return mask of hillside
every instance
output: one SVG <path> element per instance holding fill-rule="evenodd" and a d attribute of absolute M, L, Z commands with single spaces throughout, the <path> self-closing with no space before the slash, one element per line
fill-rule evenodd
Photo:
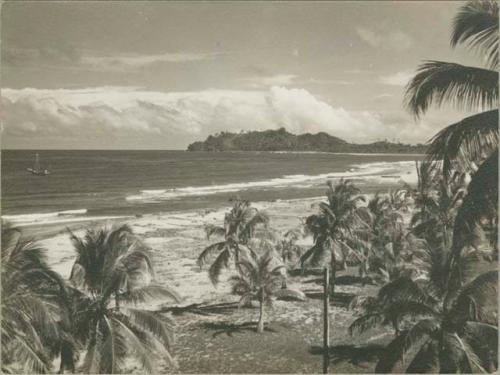
<path fill-rule="evenodd" d="M 253 131 L 245 133 L 236 133 L 224 132 L 210 136 L 204 141 L 195 142 L 189 145 L 187 151 L 306 151 L 339 152 L 378 153 L 425 153 L 426 146 L 421 144 L 415 145 L 411 145 L 399 143 L 393 143 L 386 141 L 381 141 L 368 144 L 357 144 L 349 143 L 339 138 L 323 132 L 312 134 L 308 133 L 299 135 L 295 135 L 288 132 L 283 127 L 277 130 Z"/>

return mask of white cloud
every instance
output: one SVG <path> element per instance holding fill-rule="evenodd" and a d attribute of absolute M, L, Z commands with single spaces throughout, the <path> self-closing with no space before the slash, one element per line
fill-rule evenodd
<path fill-rule="evenodd" d="M 222 53 L 213 52 L 211 53 L 170 53 L 146 55 L 125 55 L 123 54 L 110 56 L 100 55 L 87 55 L 81 57 L 80 62 L 82 65 L 87 66 L 105 71 L 119 71 L 144 67 L 158 63 L 176 63 L 209 60 L 214 59 Z"/>
<path fill-rule="evenodd" d="M 375 101 L 384 99 L 389 98 L 394 96 L 393 94 L 383 93 L 378 95 L 377 95 L 372 98 L 374 101 L 375 99 Z"/>
<path fill-rule="evenodd" d="M 389 50 L 393 50 L 402 51 L 409 49 L 413 44 L 413 39 L 407 34 L 402 31 L 398 30 L 376 31 L 367 28 L 361 27 L 357 27 L 356 31 L 358 35 L 363 41 L 369 45 L 374 48 L 384 48 Z"/>
<path fill-rule="evenodd" d="M 309 84 L 326 85 L 352 85 L 355 83 L 352 81 L 345 80 L 325 79 L 319 79 L 311 78 L 302 82 L 305 84 Z"/>
<path fill-rule="evenodd" d="M 394 134 L 406 141 L 426 140 L 430 135 L 422 132 L 423 128 L 415 127 L 409 118 L 400 115 L 369 111 L 350 111 L 340 107 L 335 107 L 319 99 L 306 90 L 274 86 L 267 90 L 244 91 L 212 90 L 193 92 L 154 92 L 131 88 L 107 87 L 69 90 L 13 89 L 3 89 L 2 98 L 4 129 L 4 145 L 9 147 L 9 139 L 26 139 L 35 137 L 41 141 L 45 138 L 56 137 L 74 138 L 82 146 L 91 147 L 95 140 L 109 140 L 110 145 L 119 137 L 128 136 L 140 141 L 149 137 L 171 148 L 184 148 L 187 143 L 204 138 L 210 134 L 221 131 L 260 130 L 283 127 L 296 134 L 322 131 L 354 142 L 368 142 Z"/>
<path fill-rule="evenodd" d="M 361 39 L 371 46 L 375 48 L 379 47 L 382 42 L 382 37 L 378 34 L 371 30 L 361 27 L 359 27 L 355 29 Z"/>
<path fill-rule="evenodd" d="M 298 76 L 291 74 L 276 74 L 278 75 L 266 76 L 257 76 L 242 78 L 239 80 L 248 83 L 248 86 L 254 88 L 259 88 L 273 86 L 288 86 L 294 84 Z"/>
<path fill-rule="evenodd" d="M 415 73 L 410 70 L 406 70 L 404 71 L 398 72 L 394 74 L 385 76 L 380 76 L 379 78 L 379 82 L 386 85 L 399 86 L 406 86 L 409 81 L 411 80 Z"/>
<path fill-rule="evenodd" d="M 256 89 L 265 89 L 274 86 L 289 86 L 326 85 L 351 85 L 355 82 L 346 80 L 332 79 L 318 79 L 314 78 L 304 79 L 299 78 L 299 76 L 291 74 L 276 74 L 278 75 L 266 76 L 258 76 L 243 78 L 239 79 L 239 80 L 247 83 L 248 87 Z"/>

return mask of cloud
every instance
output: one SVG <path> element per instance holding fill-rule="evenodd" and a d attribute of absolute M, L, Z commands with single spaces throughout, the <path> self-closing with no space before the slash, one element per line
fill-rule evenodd
<path fill-rule="evenodd" d="M 247 83 L 249 87 L 255 88 L 259 88 L 273 86 L 288 86 L 294 84 L 298 76 L 291 74 L 278 74 L 269 76 L 259 75 L 251 77 L 241 78 L 239 80 Z"/>
<path fill-rule="evenodd" d="M 372 98 L 372 100 L 377 101 L 389 98 L 394 96 L 393 94 L 383 93 L 378 95 L 377 95 Z"/>
<path fill-rule="evenodd" d="M 415 73 L 410 70 L 406 70 L 404 71 L 398 72 L 394 74 L 385 76 L 380 76 L 379 78 L 379 82 L 386 85 L 399 86 L 406 86 L 409 81 L 413 78 L 414 74 Z"/>
<path fill-rule="evenodd" d="M 161 63 L 180 63 L 210 60 L 212 60 L 223 53 L 211 52 L 209 53 L 169 53 L 146 55 L 130 55 L 120 54 L 108 56 L 98 55 L 93 55 L 83 56 L 80 61 L 82 65 L 100 69 L 104 71 L 117 71 L 142 68 L 151 65 Z"/>
<path fill-rule="evenodd" d="M 265 90 L 244 91 L 226 90 L 211 90 L 192 92 L 157 92 L 125 87 L 103 87 L 71 90 L 65 89 L 52 90 L 32 89 L 3 89 L 2 94 L 3 118 L 3 143 L 5 147 L 22 144 L 34 139 L 41 145 L 45 144 L 49 147 L 62 147 L 57 142 L 61 139 L 70 140 L 81 148 L 90 148 L 103 144 L 107 147 L 119 147 L 121 138 L 128 138 L 134 147 L 151 147 L 151 142 L 155 142 L 156 147 L 171 148 L 184 148 L 190 142 L 203 139 L 210 134 L 221 131 L 262 130 L 283 127 L 296 134 L 322 131 L 354 142 L 368 142 L 394 134 L 406 141 L 423 141 L 431 135 L 422 132 L 425 128 L 415 126 L 409 117 L 398 114 L 369 111 L 350 111 L 330 104 L 317 98 L 305 89 L 292 89 L 280 86 L 274 86 Z"/>
<path fill-rule="evenodd" d="M 407 34 L 399 30 L 380 31 L 381 32 L 362 27 L 357 27 L 356 31 L 358 35 L 365 43 L 374 48 L 384 48 L 384 49 L 401 51 L 408 50 L 413 44 L 413 39 Z"/>
<path fill-rule="evenodd" d="M 171 52 L 159 54 L 121 54 L 105 55 L 91 51 L 80 50 L 72 46 L 62 44 L 55 47 L 25 48 L 18 48 L 2 47 L 2 62 L 12 66 L 32 66 L 48 65 L 65 66 L 77 69 L 83 69 L 108 72 L 137 70 L 138 69 L 161 63 L 185 63 L 210 60 L 216 59 L 218 56 L 226 54 L 228 52 Z"/>
<path fill-rule="evenodd" d="M 375 48 L 379 47 L 382 42 L 382 37 L 374 32 L 368 29 L 366 29 L 362 27 L 359 27 L 355 29 L 361 39 L 371 46 Z"/>
<path fill-rule="evenodd" d="M 258 89 L 268 88 L 274 86 L 296 86 L 319 85 L 351 85 L 355 83 L 353 81 L 330 79 L 315 79 L 317 78 L 302 79 L 298 76 L 293 74 L 278 74 L 276 75 L 257 75 L 252 77 L 242 78 L 238 80 L 241 81 L 246 82 L 248 87 Z"/>
<path fill-rule="evenodd" d="M 304 84 L 308 84 L 327 85 L 352 85 L 355 83 L 352 81 L 345 80 L 325 79 L 319 79 L 311 78 L 302 82 Z"/>

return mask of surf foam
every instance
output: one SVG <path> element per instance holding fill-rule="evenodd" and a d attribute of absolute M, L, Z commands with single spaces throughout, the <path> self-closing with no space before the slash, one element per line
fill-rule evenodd
<path fill-rule="evenodd" d="M 127 201 L 137 201 L 143 203 L 153 203 L 161 201 L 179 199 L 184 197 L 201 196 L 255 189 L 284 188 L 282 187 L 309 188 L 323 184 L 327 180 L 339 179 L 343 178 L 357 180 L 369 180 L 375 183 L 381 183 L 389 178 L 394 179 L 400 179 L 408 183 L 413 183 L 415 179 L 414 172 L 415 167 L 413 161 L 401 161 L 399 162 L 382 162 L 366 163 L 353 165 L 348 171 L 340 172 L 334 172 L 316 175 L 306 175 L 302 174 L 292 175 L 285 175 L 281 177 L 266 180 L 203 186 L 195 187 L 193 186 L 169 189 L 145 190 L 141 190 L 139 194 L 131 195 L 126 197 Z"/>

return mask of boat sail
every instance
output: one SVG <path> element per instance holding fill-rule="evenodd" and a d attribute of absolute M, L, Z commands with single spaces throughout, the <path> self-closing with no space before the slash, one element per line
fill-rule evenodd
<path fill-rule="evenodd" d="M 33 168 L 26 168 L 28 169 L 26 170 L 34 175 L 41 176 L 45 176 L 51 173 L 47 170 L 49 169 L 42 169 L 40 166 L 39 156 L 38 152 L 35 156 L 35 162 Z"/>

